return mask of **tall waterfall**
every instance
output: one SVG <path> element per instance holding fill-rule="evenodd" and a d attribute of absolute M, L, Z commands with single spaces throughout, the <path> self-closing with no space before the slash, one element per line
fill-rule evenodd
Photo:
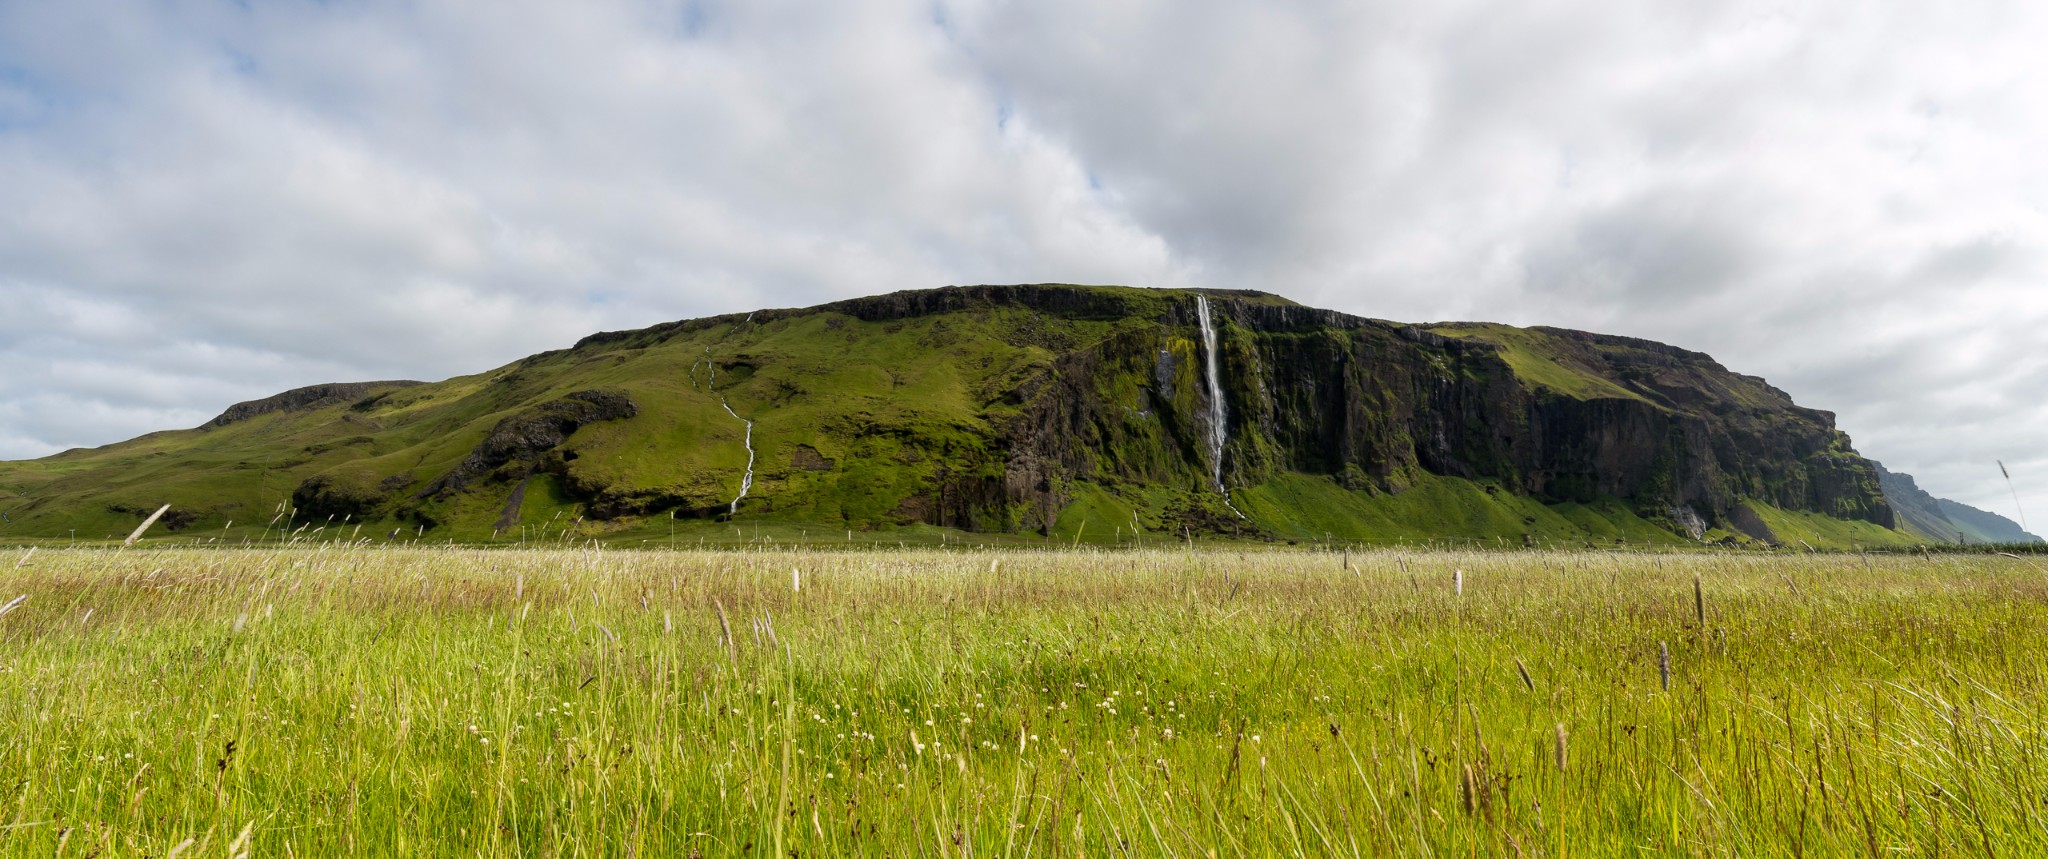
<path fill-rule="evenodd" d="M 1228 411 L 1220 381 L 1220 365 L 1218 341 L 1207 297 L 1198 294 L 1196 298 L 1198 320 L 1203 338 L 1205 379 L 1210 403 L 1210 423 L 1208 437 L 1212 482 L 1223 498 L 1225 505 L 1240 517 L 1244 518 L 1231 501 L 1230 494 L 1223 481 L 1223 458 L 1228 429 Z"/>

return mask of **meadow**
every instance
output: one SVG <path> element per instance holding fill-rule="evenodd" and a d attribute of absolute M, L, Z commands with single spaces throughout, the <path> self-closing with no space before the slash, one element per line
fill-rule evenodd
<path fill-rule="evenodd" d="M 45 856 L 1199 856 L 2048 855 L 2048 571 L 2041 560 L 1984 555 L 1125 549 L 691 550 L 394 548 L 325 544 L 239 549 L 47 548 L 0 564 L 0 855 Z"/>

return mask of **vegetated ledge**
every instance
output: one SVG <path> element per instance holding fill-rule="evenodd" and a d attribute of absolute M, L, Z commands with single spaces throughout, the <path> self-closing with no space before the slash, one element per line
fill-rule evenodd
<path fill-rule="evenodd" d="M 1086 320 L 1115 320 L 1139 314 L 1146 302 L 1167 301 L 1178 295 L 1201 295 L 1238 300 L 1249 306 L 1293 310 L 1301 320 L 1340 317 L 1361 325 L 1371 321 L 1335 312 L 1310 308 L 1274 294 L 1248 289 L 1166 289 L 1143 287 L 1058 284 L 1019 284 L 1011 285 L 958 285 L 927 289 L 915 289 L 842 300 L 801 308 L 777 308 L 666 322 L 642 328 L 594 333 L 579 340 L 571 350 L 603 345 L 652 343 L 676 333 L 686 333 L 719 325 L 766 324 L 777 320 L 826 313 L 837 313 L 870 322 L 889 321 L 965 311 L 1010 307 L 1026 309 L 1064 318 Z"/>
<path fill-rule="evenodd" d="M 320 384 L 293 389 L 261 399 L 237 403 L 197 429 L 211 430 L 276 412 L 311 410 L 357 400 L 380 390 L 419 386 L 426 383 L 410 380 L 388 380 L 380 381 Z"/>

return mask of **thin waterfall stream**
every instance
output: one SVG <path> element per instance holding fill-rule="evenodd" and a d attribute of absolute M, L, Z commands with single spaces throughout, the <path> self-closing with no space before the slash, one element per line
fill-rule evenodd
<path fill-rule="evenodd" d="M 1227 437 L 1228 411 L 1220 381 L 1220 366 L 1218 340 L 1207 298 L 1198 294 L 1196 298 L 1198 319 L 1205 351 L 1204 362 L 1205 376 L 1210 405 L 1210 421 L 1208 440 L 1212 481 L 1228 508 L 1242 519 L 1245 515 L 1235 507 L 1223 479 L 1223 458 Z"/>
<path fill-rule="evenodd" d="M 745 426 L 744 444 L 748 457 L 739 492 L 729 505 L 729 515 L 736 515 L 740 502 L 750 494 L 753 483 L 757 453 L 750 442 L 755 421 L 739 416 L 723 394 L 719 394 L 720 404 L 733 418 L 741 421 Z M 705 356 L 692 364 L 689 371 L 689 378 L 693 389 L 698 389 L 697 366 L 702 363 L 708 370 L 708 379 L 703 390 L 708 393 L 717 393 L 711 387 L 715 385 L 717 367 L 710 357 L 711 351 L 708 345 L 705 349 Z"/>
<path fill-rule="evenodd" d="M 736 515 L 739 504 L 750 492 L 753 482 L 756 453 L 751 443 L 751 437 L 754 426 L 754 421 L 738 416 L 726 399 L 721 395 L 721 404 L 731 416 L 743 422 L 746 428 L 744 442 L 748 456 L 748 460 L 738 495 L 732 501 L 729 508 L 729 515 Z"/>

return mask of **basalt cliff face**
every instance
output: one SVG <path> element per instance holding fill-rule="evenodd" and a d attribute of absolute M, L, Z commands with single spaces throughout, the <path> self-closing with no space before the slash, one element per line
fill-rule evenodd
<path fill-rule="evenodd" d="M 1286 304 L 1258 294 L 1211 293 L 1221 339 L 1220 382 L 1230 406 L 1223 465 L 1226 486 L 1257 487 L 1282 474 L 1323 476 L 1356 493 L 1395 496 L 1434 476 L 1478 480 L 1550 503 L 1626 499 L 1646 518 L 1727 524 L 1732 532 L 1745 530 L 1731 514 L 1744 499 L 1892 528 L 1895 524 L 1871 463 L 1856 454 L 1827 412 L 1802 408 L 1763 380 L 1731 373 L 1707 356 L 1647 341 L 1572 331 L 1458 324 L 1427 327 L 1392 323 Z M 1007 303 L 1080 318 L 1147 320 L 1059 354 L 1049 370 L 1013 391 L 1021 411 L 997 427 L 1005 460 L 1000 486 L 965 484 L 939 496 L 958 500 L 945 518 L 958 525 L 989 523 L 997 510 L 1023 513 L 1004 525 L 1043 528 L 1072 500 L 1074 486 L 1134 487 L 1200 484 L 1207 416 L 1192 301 L 1144 307 L 1077 289 L 977 288 L 894 295 L 840 306 L 867 320 L 901 320 Z M 1210 507 L 1207 525 L 1227 529 L 1229 519 Z"/>
<path fill-rule="evenodd" d="M 1307 308 L 1264 293 L 1032 285 L 948 287 L 601 334 L 483 375 L 424 385 L 398 382 L 324 386 L 235 407 L 207 426 L 0 468 L 0 503 L 16 532 L 125 522 L 131 510 L 183 504 L 191 529 L 286 517 L 476 539 L 528 530 L 632 531 L 654 521 L 747 520 L 826 524 L 851 531 L 922 526 L 1093 539 L 1214 533 L 1253 538 L 1377 540 L 1452 538 L 1596 541 L 1778 540 L 1774 527 L 1865 542 L 1902 538 L 1875 469 L 1821 411 L 1801 407 L 1760 379 L 1733 373 L 1702 354 L 1628 337 L 1468 323 L 1408 325 Z"/>

